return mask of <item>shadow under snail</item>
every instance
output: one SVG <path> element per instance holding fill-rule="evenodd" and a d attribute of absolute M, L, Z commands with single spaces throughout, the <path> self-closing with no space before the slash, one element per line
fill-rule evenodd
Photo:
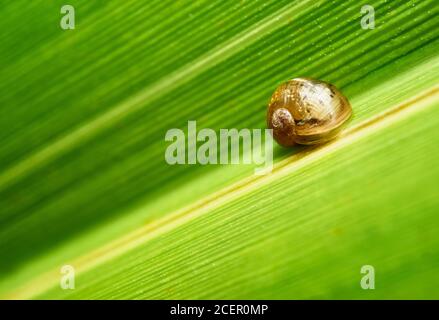
<path fill-rule="evenodd" d="M 273 137 L 280 145 L 288 147 L 297 144 L 312 145 L 326 142 L 334 138 L 339 132 L 342 126 L 350 117 L 352 113 L 352 109 L 346 97 L 333 85 L 322 81 L 306 78 L 295 78 L 280 85 L 276 90 L 272 96 L 268 107 L 267 118 L 267 124 L 268 128 L 273 130 Z"/>

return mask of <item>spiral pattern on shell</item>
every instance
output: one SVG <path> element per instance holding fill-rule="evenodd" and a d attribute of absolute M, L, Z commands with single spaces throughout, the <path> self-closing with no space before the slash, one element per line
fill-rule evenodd
<path fill-rule="evenodd" d="M 291 146 L 295 144 L 302 144 L 309 145 L 323 143 L 332 139 L 338 134 L 342 126 L 350 117 L 352 113 L 352 109 L 346 97 L 334 86 L 323 81 L 305 78 L 295 78 L 280 85 L 273 94 L 268 107 L 267 118 L 267 124 L 268 128 L 272 129 L 274 138 L 278 143 L 284 146 Z"/>

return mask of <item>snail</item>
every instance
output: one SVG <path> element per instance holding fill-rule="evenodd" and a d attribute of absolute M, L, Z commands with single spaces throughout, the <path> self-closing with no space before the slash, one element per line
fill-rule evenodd
<path fill-rule="evenodd" d="M 310 145 L 324 143 L 334 138 L 339 132 L 342 126 L 350 117 L 352 113 L 352 109 L 350 104 L 346 97 L 333 85 L 323 81 L 306 78 L 295 78 L 280 85 L 276 90 L 272 96 L 268 107 L 267 118 L 267 124 L 268 128 L 273 130 L 273 137 L 280 145 L 288 147 L 297 144 Z"/>

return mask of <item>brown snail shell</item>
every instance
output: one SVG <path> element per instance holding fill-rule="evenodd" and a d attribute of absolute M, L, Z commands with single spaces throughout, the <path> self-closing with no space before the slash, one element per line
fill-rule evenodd
<path fill-rule="evenodd" d="M 295 144 L 300 144 L 309 145 L 323 143 L 328 141 L 335 137 L 339 132 L 342 126 L 350 117 L 352 113 L 352 109 L 346 97 L 334 86 L 323 81 L 306 78 L 295 78 L 280 85 L 276 90 L 272 96 L 268 107 L 267 118 L 267 124 L 268 128 L 273 129 L 273 137 L 280 144 L 284 146 L 291 146 Z"/>

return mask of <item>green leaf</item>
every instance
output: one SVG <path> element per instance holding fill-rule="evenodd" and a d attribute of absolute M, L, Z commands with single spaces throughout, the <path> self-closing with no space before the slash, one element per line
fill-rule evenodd
<path fill-rule="evenodd" d="M 92 1 L 70 1 L 76 9 L 76 30 L 63 31 L 59 27 L 61 1 L 15 1 L 0 8 L 0 28 L 4 30 L 0 63 L 0 296 L 6 298 L 232 299 L 361 298 L 438 298 L 438 212 L 437 182 L 439 101 L 438 82 L 439 66 L 438 7 L 434 1 L 368 1 L 375 8 L 376 29 L 364 30 L 360 27 L 361 5 L 356 1 Z M 267 101 L 278 84 L 299 75 L 328 81 L 341 88 L 352 104 L 354 116 L 337 140 L 319 147 L 275 148 L 274 172 L 264 176 L 253 175 L 254 165 L 192 165 L 170 166 L 164 161 L 166 131 L 172 128 L 186 128 L 188 120 L 197 120 L 198 128 L 264 128 Z M 76 290 L 62 290 L 59 285 L 61 266 L 70 264 L 76 268 Z M 374 265 L 376 272 L 376 290 L 361 290 L 362 265 Z"/>

